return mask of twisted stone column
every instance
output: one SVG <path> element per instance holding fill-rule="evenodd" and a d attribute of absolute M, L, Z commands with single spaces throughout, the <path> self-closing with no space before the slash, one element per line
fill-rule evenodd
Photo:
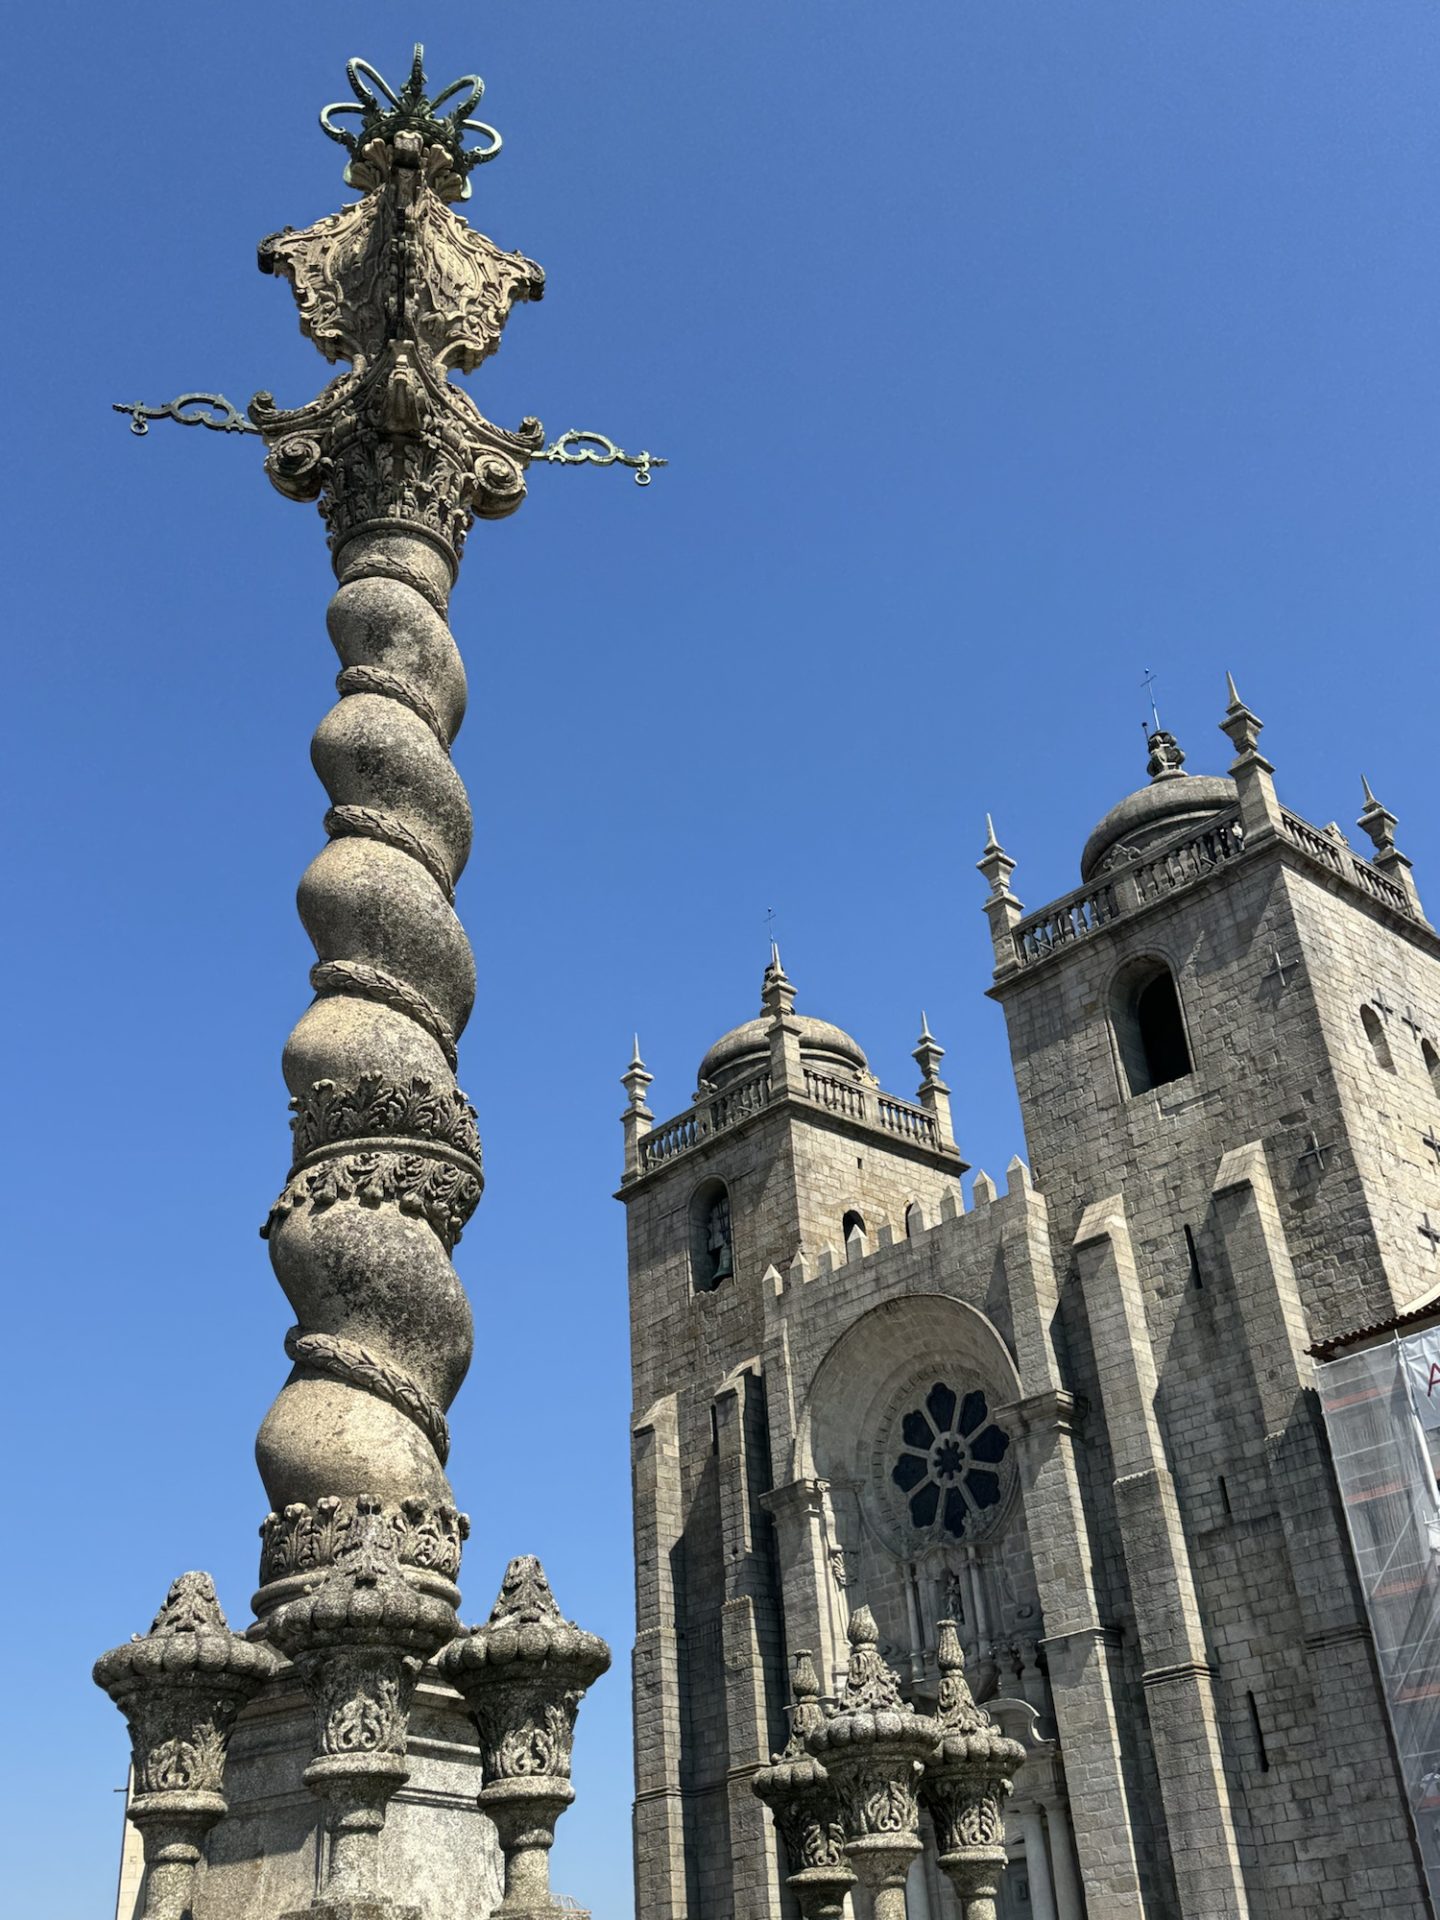
<path fill-rule="evenodd" d="M 259 394 L 250 411 L 268 446 L 267 473 L 286 497 L 320 504 L 340 585 L 328 612 L 341 696 L 316 731 L 311 756 L 328 793 L 327 842 L 299 883 L 299 914 L 318 956 L 310 977 L 316 997 L 288 1039 L 283 1064 L 295 1114 L 293 1167 L 264 1229 L 276 1275 L 297 1315 L 285 1345 L 294 1368 L 261 1427 L 256 1454 L 273 1510 L 263 1530 L 261 1614 L 290 1599 L 343 1547 L 362 1495 L 377 1501 L 404 1565 L 433 1596 L 452 1606 L 464 1529 L 446 1475 L 447 1411 L 469 1367 L 472 1314 L 449 1257 L 482 1192 L 476 1117 L 455 1083 L 456 1047 L 474 1002 L 474 959 L 452 903 L 472 835 L 468 799 L 448 755 L 466 709 L 465 673 L 445 612 L 471 519 L 507 515 L 524 499 L 524 467 L 541 436 L 535 421 L 510 434 L 487 421 L 448 376 L 493 352 L 511 306 L 544 290 L 541 269 L 468 228 L 444 203 L 468 193 L 463 174 L 482 157 L 462 151 L 464 108 L 439 118 L 427 98 L 418 50 L 409 83 L 386 110 L 352 62 L 362 130 L 343 135 L 361 200 L 304 231 L 275 234 L 260 246 L 260 268 L 291 281 L 305 332 L 328 358 L 353 364 L 309 406 L 287 412 Z"/>
<path fill-rule="evenodd" d="M 473 1113 L 454 1081 L 455 1048 L 474 1001 L 474 960 L 451 901 L 470 846 L 471 810 L 448 751 L 465 710 L 465 671 L 443 615 L 446 564 L 426 541 L 383 531 L 350 542 L 340 556 L 341 586 L 331 604 L 328 627 L 340 661 L 339 698 L 316 732 L 311 755 L 330 798 L 327 841 L 299 885 L 300 916 L 316 948 L 315 998 L 288 1039 L 283 1066 L 295 1113 L 293 1170 L 265 1228 L 274 1271 L 298 1318 L 285 1346 L 295 1368 L 265 1420 L 256 1445 L 261 1474 L 278 1520 L 267 1523 L 265 1580 L 315 1559 L 313 1510 L 326 1498 L 340 1500 L 342 1530 L 359 1494 L 377 1495 L 413 1546 L 409 1559 L 448 1579 L 458 1569 L 460 1528 L 444 1469 L 449 1445 L 446 1411 L 465 1376 L 473 1345 L 472 1313 L 449 1256 L 481 1194 L 480 1144 Z M 296 1532 L 311 1535 L 310 1551 L 286 1558 Z"/>

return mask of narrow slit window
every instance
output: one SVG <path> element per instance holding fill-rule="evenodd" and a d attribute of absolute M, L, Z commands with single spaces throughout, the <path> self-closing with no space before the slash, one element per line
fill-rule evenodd
<path fill-rule="evenodd" d="M 1253 1691 L 1247 1690 L 1246 1697 L 1261 1772 L 1270 1771 L 1270 1762 L 1257 1702 Z"/>
<path fill-rule="evenodd" d="M 1195 1238 L 1192 1228 L 1187 1222 L 1183 1228 L 1187 1251 L 1191 1284 L 1198 1289 L 1203 1289 L 1204 1279 Z"/>
<path fill-rule="evenodd" d="M 1366 1005 L 1361 1008 L 1361 1022 L 1378 1065 L 1387 1072 L 1395 1072 L 1393 1057 L 1382 1020 L 1373 1007 Z"/>
<path fill-rule="evenodd" d="M 1440 1054 L 1428 1038 L 1422 1041 L 1422 1056 L 1426 1070 L 1436 1094 L 1440 1096 Z"/>

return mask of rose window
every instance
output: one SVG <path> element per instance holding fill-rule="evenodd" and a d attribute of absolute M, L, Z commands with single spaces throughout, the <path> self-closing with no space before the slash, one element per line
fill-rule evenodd
<path fill-rule="evenodd" d="M 891 1479 L 905 1496 L 913 1525 L 930 1529 L 938 1520 L 945 1531 L 958 1538 L 964 1534 L 969 1515 L 997 1505 L 1001 1498 L 1001 1481 L 997 1469 L 1009 1447 L 1009 1436 L 991 1420 L 985 1394 L 976 1388 L 962 1397 L 939 1381 L 931 1387 L 923 1406 L 907 1413 L 900 1426 L 904 1448 L 892 1470 Z"/>

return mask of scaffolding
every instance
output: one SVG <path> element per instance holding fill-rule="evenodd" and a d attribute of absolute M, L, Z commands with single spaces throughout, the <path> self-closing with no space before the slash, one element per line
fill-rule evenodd
<path fill-rule="evenodd" d="M 1432 1907 L 1440 1915 L 1440 1487 L 1440 1327 L 1431 1327 L 1335 1358 L 1317 1369 L 1316 1375 L 1335 1471 L 1364 1597 L 1399 1762 L 1425 1868 Z"/>

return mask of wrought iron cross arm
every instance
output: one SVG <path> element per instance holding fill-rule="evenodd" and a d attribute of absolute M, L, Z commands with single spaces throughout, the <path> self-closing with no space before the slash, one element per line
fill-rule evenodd
<path fill-rule="evenodd" d="M 132 434 L 147 435 L 151 420 L 171 419 L 184 426 L 200 426 L 222 432 L 258 435 L 260 430 L 222 394 L 190 392 L 159 406 L 113 403 L 113 411 L 129 415 Z M 594 432 L 570 430 L 530 456 L 534 460 L 560 464 L 620 465 L 634 470 L 636 485 L 650 485 L 654 468 L 667 466 L 669 461 L 646 450 L 631 456 L 605 435 Z"/>
<path fill-rule="evenodd" d="M 131 415 L 130 430 L 141 437 L 149 432 L 149 421 L 169 418 L 184 426 L 196 425 L 223 432 L 258 435 L 259 429 L 223 395 L 193 392 L 181 395 L 161 406 L 112 403 L 114 412 Z"/>
<path fill-rule="evenodd" d="M 573 429 L 564 433 L 548 446 L 533 455 L 533 459 L 562 464 L 592 464 L 603 466 L 618 464 L 635 469 L 636 485 L 650 485 L 653 468 L 667 466 L 669 461 L 645 451 L 630 456 L 605 435 Z"/>

